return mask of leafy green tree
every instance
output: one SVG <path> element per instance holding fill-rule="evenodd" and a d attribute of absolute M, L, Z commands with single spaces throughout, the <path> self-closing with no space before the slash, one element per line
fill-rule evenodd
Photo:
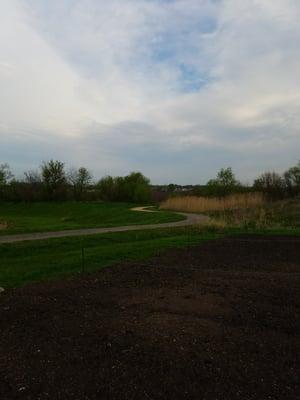
<path fill-rule="evenodd" d="M 129 200 L 127 201 L 132 201 L 137 203 L 141 203 L 148 202 L 150 199 L 151 194 L 150 191 L 150 180 L 143 175 L 142 173 L 138 172 L 133 172 L 124 178 L 124 184 L 123 182 L 124 187 L 125 197 Z"/>
<path fill-rule="evenodd" d="M 228 195 L 237 192 L 241 187 L 241 183 L 236 179 L 231 167 L 223 168 L 217 173 L 217 177 L 208 181 L 206 189 L 209 195 L 212 195 L 220 197 Z"/>
<path fill-rule="evenodd" d="M 170 184 L 168 184 L 167 188 L 167 192 L 169 193 L 173 193 L 176 189 L 176 185 L 172 183 Z"/>
<path fill-rule="evenodd" d="M 101 179 L 100 180 L 97 185 L 97 189 L 99 190 L 101 198 L 104 200 L 108 201 L 112 201 L 116 200 L 116 187 L 115 178 L 112 178 L 114 177 L 107 175 L 109 176 L 106 176 Z"/>
<path fill-rule="evenodd" d="M 289 168 L 284 174 L 284 179 L 286 187 L 288 194 L 292 196 L 300 194 L 300 161 L 299 161 L 296 166 Z"/>
<path fill-rule="evenodd" d="M 64 196 L 64 192 L 66 181 L 66 176 L 64 168 L 64 163 L 57 160 L 51 160 L 47 162 L 43 162 L 41 169 L 42 182 L 43 182 L 46 192 L 48 200 L 52 200 L 60 198 Z"/>
<path fill-rule="evenodd" d="M 0 164 L 0 186 L 4 186 L 4 185 L 8 184 L 9 180 L 11 180 L 13 177 L 13 175 L 8 164 L 6 163 L 4 164 Z"/>
<path fill-rule="evenodd" d="M 13 179 L 13 175 L 11 172 L 9 165 L 6 163 L 4 164 L 0 164 L 0 199 L 4 199 L 7 198 L 7 190 L 10 189 L 12 188 L 8 187 L 8 183 Z"/>
<path fill-rule="evenodd" d="M 124 201 L 140 203 L 144 203 L 150 201 L 151 196 L 150 183 L 149 179 L 139 172 L 134 172 L 124 177 L 115 177 L 107 176 L 103 178 L 98 182 L 97 186 L 101 196 L 103 199 L 113 201 Z"/>

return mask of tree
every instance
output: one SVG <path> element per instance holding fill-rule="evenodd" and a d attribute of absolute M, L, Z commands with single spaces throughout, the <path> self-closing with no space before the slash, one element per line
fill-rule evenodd
<path fill-rule="evenodd" d="M 151 197 L 150 184 L 149 179 L 139 172 L 134 172 L 124 177 L 115 177 L 107 176 L 103 178 L 98 182 L 97 186 L 103 199 L 113 201 L 124 201 L 140 203 L 144 203 L 149 201 Z"/>
<path fill-rule="evenodd" d="M 223 168 L 217 173 L 217 177 L 208 181 L 207 184 L 207 190 L 210 195 L 220 196 L 221 197 L 233 193 L 237 191 L 241 188 L 241 183 L 236 179 L 231 167 Z"/>
<path fill-rule="evenodd" d="M 13 175 L 8 164 L 6 163 L 2 164 L 0 164 L 0 186 L 2 186 L 6 185 L 9 181 L 9 180 L 13 178 Z"/>
<path fill-rule="evenodd" d="M 150 180 L 141 173 L 139 172 L 133 172 L 126 176 L 125 177 L 123 183 L 124 196 L 127 201 L 132 201 L 137 203 L 141 203 L 148 202 L 151 196 L 150 189 Z"/>
<path fill-rule="evenodd" d="M 66 177 L 64 167 L 64 163 L 57 160 L 51 160 L 47 162 L 43 162 L 41 169 L 42 181 L 44 185 L 47 195 L 47 199 L 51 200 L 56 199 L 62 196 L 64 187 L 66 183 Z"/>
<path fill-rule="evenodd" d="M 278 199 L 284 197 L 285 191 L 285 184 L 284 180 L 281 176 L 281 175 L 275 172 L 266 172 L 262 174 L 256 179 L 255 179 L 253 187 L 257 190 L 265 194 L 268 198 L 273 199 Z"/>
<path fill-rule="evenodd" d="M 105 176 L 98 182 L 97 187 L 100 193 L 100 195 L 103 200 L 112 201 L 116 200 L 115 189 L 115 180 L 116 179 L 111 176 Z"/>
<path fill-rule="evenodd" d="M 284 179 L 286 187 L 288 194 L 292 196 L 300 194 L 300 160 L 297 165 L 288 169 L 284 174 Z"/>
<path fill-rule="evenodd" d="M 176 188 L 176 184 L 171 184 L 173 183 L 167 185 L 167 192 L 170 193 L 171 193 L 175 192 Z"/>
<path fill-rule="evenodd" d="M 39 171 L 37 170 L 29 170 L 25 172 L 24 173 L 25 177 L 24 182 L 25 180 L 25 183 L 33 185 L 37 184 L 41 184 L 42 182 L 42 177 Z"/>
<path fill-rule="evenodd" d="M 72 186 L 73 190 L 74 198 L 78 200 L 82 199 L 82 197 L 84 193 L 90 184 L 92 180 L 92 175 L 90 171 L 86 168 L 85 167 L 81 167 L 77 170 L 75 169 L 71 169 L 68 174 L 68 180 Z"/>

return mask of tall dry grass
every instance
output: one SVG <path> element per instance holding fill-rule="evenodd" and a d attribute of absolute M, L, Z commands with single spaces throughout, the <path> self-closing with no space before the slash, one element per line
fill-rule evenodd
<path fill-rule="evenodd" d="M 264 206 L 264 199 L 262 193 L 246 193 L 242 194 L 236 194 L 232 195 L 222 198 L 218 198 L 200 197 L 194 196 L 176 197 L 170 198 L 160 204 L 161 209 L 177 211 L 190 212 L 224 211 L 229 210 L 246 209 L 260 207 Z"/>
<path fill-rule="evenodd" d="M 246 230 L 251 229 L 262 229 L 269 228 L 277 226 L 272 220 L 272 213 L 267 213 L 265 208 L 261 207 L 253 207 L 253 208 L 230 210 L 220 212 L 209 220 L 209 225 L 216 229 L 214 230 L 229 227 L 237 227 L 242 228 Z"/>

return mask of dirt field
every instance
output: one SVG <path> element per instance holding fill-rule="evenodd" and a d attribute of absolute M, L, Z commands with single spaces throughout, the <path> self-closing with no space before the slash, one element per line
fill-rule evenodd
<path fill-rule="evenodd" d="M 107 269 L 87 277 L 32 285 L 2 294 L 0 300 L 0 400 L 16 399 L 51 400 L 113 399 L 132 400 L 160 399 L 259 400 L 276 399 L 295 400 L 300 398 L 300 238 L 244 238 L 209 242 L 186 250 L 171 250 L 145 264 L 126 264 Z"/>

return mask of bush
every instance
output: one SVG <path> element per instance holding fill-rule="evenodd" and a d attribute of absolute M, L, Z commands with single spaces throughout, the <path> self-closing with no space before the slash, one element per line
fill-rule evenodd
<path fill-rule="evenodd" d="M 286 193 L 286 189 L 284 180 L 278 173 L 274 172 L 265 172 L 259 177 L 254 181 L 254 188 L 258 191 L 262 192 L 267 198 L 271 200 L 275 200 L 280 199 L 284 197 Z"/>
<path fill-rule="evenodd" d="M 138 203 L 146 203 L 150 202 L 151 198 L 151 194 L 150 183 L 149 179 L 139 172 L 133 172 L 127 176 L 123 177 L 115 177 L 107 176 L 103 178 L 98 182 L 97 187 L 101 197 L 103 200 L 114 201 L 122 201 Z"/>

